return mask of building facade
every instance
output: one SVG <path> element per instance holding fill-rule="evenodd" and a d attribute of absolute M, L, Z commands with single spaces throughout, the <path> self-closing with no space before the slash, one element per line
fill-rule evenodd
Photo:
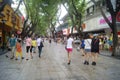
<path fill-rule="evenodd" d="M 92 1 L 89 0 L 87 3 L 86 12 L 85 19 L 84 17 L 84 22 L 86 26 L 86 29 L 85 27 L 84 32 L 89 31 L 95 31 L 104 30 L 104 32 L 109 33 L 111 33 L 112 30 L 110 28 L 103 17 L 101 13 L 100 9 L 98 9 L 98 6 L 95 6 Z M 102 6 L 103 10 L 104 11 L 106 16 L 111 23 L 112 19 L 111 16 L 107 10 L 106 5 L 104 0 L 100 5 Z M 116 23 L 117 25 L 117 29 L 119 33 L 120 30 L 120 21 L 116 21 L 118 22 Z M 99 3 L 99 0 L 96 1 Z"/>
<path fill-rule="evenodd" d="M 9 4 L 6 4 L 3 8 L 2 12 L 1 10 L 0 21 L 0 46 L 4 46 L 6 43 L 8 39 L 9 36 L 10 38 L 10 34 L 13 32 L 17 33 L 17 31 L 21 31 L 22 29 L 22 20 L 20 16 L 16 13 L 14 13 L 14 11 Z"/>

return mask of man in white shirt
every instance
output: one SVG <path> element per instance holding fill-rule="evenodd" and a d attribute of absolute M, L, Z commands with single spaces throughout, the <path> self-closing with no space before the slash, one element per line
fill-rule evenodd
<path fill-rule="evenodd" d="M 66 49 L 68 53 L 68 65 L 70 65 L 71 59 L 71 55 L 73 47 L 73 41 L 74 41 L 71 35 L 69 35 L 69 37 L 67 41 Z"/>
<path fill-rule="evenodd" d="M 40 36 L 38 36 L 37 43 L 39 54 L 39 59 L 41 56 L 42 47 L 40 47 L 40 42 L 41 44 L 42 40 Z"/>

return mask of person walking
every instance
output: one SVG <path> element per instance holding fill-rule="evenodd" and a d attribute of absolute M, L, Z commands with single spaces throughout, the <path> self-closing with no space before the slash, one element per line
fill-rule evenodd
<path fill-rule="evenodd" d="M 67 41 L 66 45 L 66 49 L 68 54 L 68 65 L 70 65 L 71 61 L 71 56 L 73 48 L 73 41 L 74 41 L 71 35 L 69 35 Z"/>
<path fill-rule="evenodd" d="M 43 44 L 42 40 L 40 36 L 38 36 L 37 43 L 38 48 L 39 58 L 41 58 L 42 47 L 43 48 L 44 47 Z"/>
<path fill-rule="evenodd" d="M 52 41 L 51 36 L 50 35 L 49 40 L 50 45 Z"/>
<path fill-rule="evenodd" d="M 14 34 L 13 33 L 11 37 L 8 41 L 8 46 L 11 52 L 11 58 L 9 59 L 14 59 L 15 50 L 16 42 L 17 42 L 16 38 Z M 6 57 L 9 57 L 7 54 Z"/>
<path fill-rule="evenodd" d="M 36 53 L 36 50 L 37 42 L 35 38 L 33 38 L 32 41 L 32 52 L 35 53 Z"/>
<path fill-rule="evenodd" d="M 85 52 L 84 59 L 85 59 L 84 63 L 85 65 L 89 65 L 89 62 L 91 54 L 91 41 L 92 41 L 89 34 L 88 36 L 87 34 L 85 41 Z"/>
<path fill-rule="evenodd" d="M 80 51 L 82 52 L 82 56 L 86 55 L 85 54 L 84 50 L 85 46 L 85 42 L 84 39 L 82 39 L 80 45 Z"/>
<path fill-rule="evenodd" d="M 25 59 L 24 58 L 22 54 L 22 51 L 21 40 L 18 39 L 16 45 L 16 59 L 14 60 L 18 60 L 18 56 L 20 55 L 21 59 Z"/>
<path fill-rule="evenodd" d="M 99 50 L 99 41 L 100 43 L 98 36 L 99 35 L 94 35 L 94 36 L 91 43 L 91 49 L 92 61 L 92 65 L 96 65 L 96 61 L 98 56 Z"/>
<path fill-rule="evenodd" d="M 33 59 L 32 50 L 32 40 L 29 34 L 28 37 L 26 39 L 26 60 L 30 60 L 28 58 L 29 51 L 30 51 L 31 59 Z"/>

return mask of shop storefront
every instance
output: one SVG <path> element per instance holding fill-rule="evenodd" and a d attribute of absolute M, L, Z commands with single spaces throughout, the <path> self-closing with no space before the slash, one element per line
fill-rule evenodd
<path fill-rule="evenodd" d="M 8 39 L 14 30 L 15 33 L 16 32 L 19 30 L 20 32 L 22 27 L 21 25 L 22 21 L 21 22 L 21 18 L 18 14 L 14 13 L 14 11 L 10 6 L 6 4 L 4 7 L 2 12 L 0 12 L 4 15 L 1 15 L 0 20 L 0 42 L 1 40 L 0 44 L 0 48 L 6 46 L 6 44 L 8 40 Z"/>

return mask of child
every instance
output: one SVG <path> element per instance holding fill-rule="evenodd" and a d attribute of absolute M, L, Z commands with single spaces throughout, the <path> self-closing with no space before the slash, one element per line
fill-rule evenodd
<path fill-rule="evenodd" d="M 33 53 L 36 53 L 36 49 L 37 43 L 35 39 L 36 38 L 33 38 L 32 43 L 32 47 Z"/>
<path fill-rule="evenodd" d="M 25 59 L 24 58 L 22 54 L 22 49 L 21 44 L 21 40 L 18 39 L 17 43 L 16 44 L 16 60 L 18 60 L 18 55 L 20 55 L 21 59 Z"/>

